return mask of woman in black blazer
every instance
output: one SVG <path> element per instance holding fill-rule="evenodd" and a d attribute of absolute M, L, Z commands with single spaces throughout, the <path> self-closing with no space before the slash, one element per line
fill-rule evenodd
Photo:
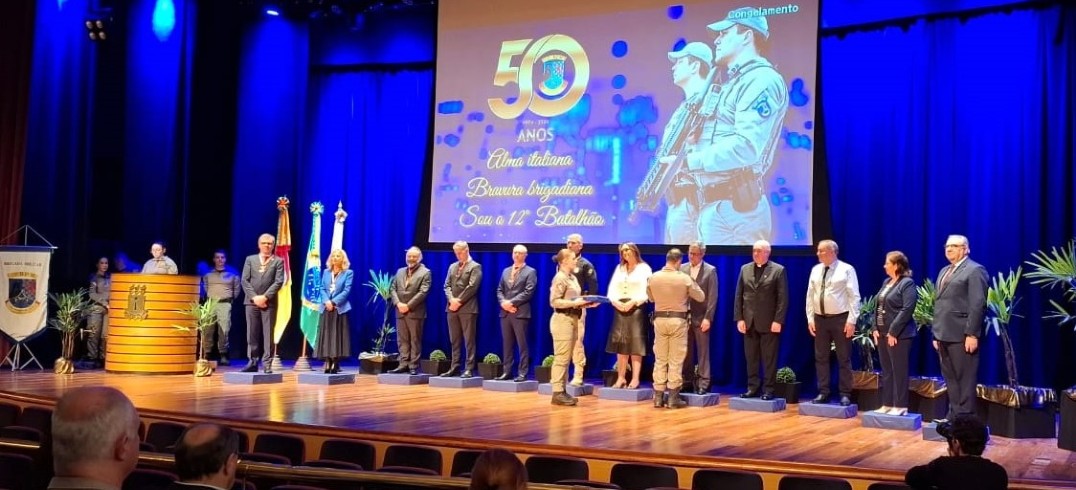
<path fill-rule="evenodd" d="M 881 364 L 882 406 L 874 412 L 902 416 L 907 414 L 908 400 L 908 361 L 911 344 L 917 332 L 912 315 L 917 299 L 917 293 L 907 257 L 900 251 L 887 252 L 884 268 L 887 276 L 877 297 L 876 326 L 873 336 L 879 351 Z"/>

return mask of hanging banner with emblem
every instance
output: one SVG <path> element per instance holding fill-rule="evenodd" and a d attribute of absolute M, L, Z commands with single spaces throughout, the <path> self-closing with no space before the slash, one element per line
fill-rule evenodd
<path fill-rule="evenodd" d="M 0 300 L 3 304 L 0 308 L 0 330 L 17 342 L 21 342 L 39 333 L 46 326 L 48 301 L 49 269 L 52 249 L 48 247 L 16 246 L 0 247 Z"/>

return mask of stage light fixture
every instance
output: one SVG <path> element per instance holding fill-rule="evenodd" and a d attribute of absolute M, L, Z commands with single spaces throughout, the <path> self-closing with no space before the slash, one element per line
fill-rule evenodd
<path fill-rule="evenodd" d="M 85 21 L 85 25 L 89 38 L 93 41 L 103 41 L 108 38 L 107 29 L 107 25 L 104 19 L 97 18 L 95 19 L 90 19 Z"/>
<path fill-rule="evenodd" d="M 270 16 L 279 16 L 280 14 L 279 10 L 278 10 L 274 8 L 265 8 L 265 13 Z"/>

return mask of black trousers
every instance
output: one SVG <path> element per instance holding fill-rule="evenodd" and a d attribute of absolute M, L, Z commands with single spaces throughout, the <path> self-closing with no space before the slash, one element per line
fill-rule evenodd
<path fill-rule="evenodd" d="M 977 393 L 976 386 L 979 361 L 979 349 L 975 353 L 969 354 L 965 351 L 964 342 L 945 342 L 939 341 L 940 368 L 947 387 L 949 399 L 949 410 L 946 418 L 951 420 L 959 415 L 976 415 L 976 406 L 975 408 Z"/>
<path fill-rule="evenodd" d="M 685 383 L 692 382 L 694 388 L 708 390 L 710 386 L 710 358 L 709 331 L 703 332 L 698 324 L 689 325 L 687 336 L 687 351 L 683 367 L 683 379 Z"/>
<path fill-rule="evenodd" d="M 744 344 L 748 378 L 748 392 L 758 393 L 761 387 L 763 393 L 774 394 L 776 380 L 777 362 L 780 334 L 769 332 L 760 332 L 748 324 L 744 339 Z M 760 361 L 763 367 L 764 381 L 760 382 L 759 373 L 759 367 Z"/>
<path fill-rule="evenodd" d="M 422 348 L 422 335 L 425 318 L 415 318 L 406 314 L 404 317 L 397 319 L 397 341 L 400 352 L 400 366 L 407 367 L 414 369 L 418 369 Z"/>
<path fill-rule="evenodd" d="M 248 357 L 251 363 L 256 362 L 259 357 L 266 363 L 270 362 L 272 354 L 273 326 L 276 314 L 276 305 L 271 302 L 268 308 L 262 309 L 252 304 L 244 306 L 247 325 L 247 335 Z"/>
<path fill-rule="evenodd" d="M 850 355 L 851 340 L 845 336 L 843 331 L 848 317 L 847 312 L 827 317 L 815 316 L 815 322 L 816 334 L 814 340 L 815 361 L 819 395 L 830 395 L 830 358 L 831 342 L 835 347 L 838 364 L 838 385 L 839 393 L 843 396 L 850 396 L 852 388 L 852 381 Z"/>
<path fill-rule="evenodd" d="M 476 325 L 477 315 L 473 313 L 448 312 L 447 316 L 451 346 L 451 370 L 457 370 L 460 368 L 461 346 L 461 341 L 465 345 L 467 357 L 466 358 L 466 371 L 473 371 L 475 367 L 476 331 Z"/>
<path fill-rule="evenodd" d="M 899 339 L 896 346 L 890 347 L 886 336 L 880 336 L 878 350 L 881 363 L 882 405 L 892 407 L 907 408 L 909 403 L 908 357 L 913 339 Z"/>
<path fill-rule="evenodd" d="M 525 376 L 529 373 L 530 359 L 528 350 L 527 331 L 530 320 L 529 318 L 519 318 L 511 313 L 501 318 L 501 328 L 504 374 L 510 373 L 515 360 L 515 350 L 518 345 L 520 355 L 519 360 L 518 375 Z"/>

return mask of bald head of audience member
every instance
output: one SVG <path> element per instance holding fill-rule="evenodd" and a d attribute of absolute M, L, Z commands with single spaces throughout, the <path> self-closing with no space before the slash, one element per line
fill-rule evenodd
<path fill-rule="evenodd" d="M 131 401 L 120 391 L 107 387 L 81 387 L 67 391 L 58 401 L 52 416 L 52 439 L 55 480 L 91 480 L 99 486 L 120 488 L 124 480 L 136 466 L 139 455 L 139 415 Z"/>
<path fill-rule="evenodd" d="M 237 432 L 225 426 L 208 423 L 191 425 L 184 431 L 177 444 L 175 451 L 175 470 L 181 482 L 198 484 L 227 489 L 232 488 L 235 481 L 238 462 L 239 436 Z"/>
<path fill-rule="evenodd" d="M 499 448 L 493 448 L 482 453 L 476 461 L 472 471 L 472 476 L 469 490 L 526 490 L 528 477 L 527 472 L 523 464 L 515 454 L 508 450 Z"/>

